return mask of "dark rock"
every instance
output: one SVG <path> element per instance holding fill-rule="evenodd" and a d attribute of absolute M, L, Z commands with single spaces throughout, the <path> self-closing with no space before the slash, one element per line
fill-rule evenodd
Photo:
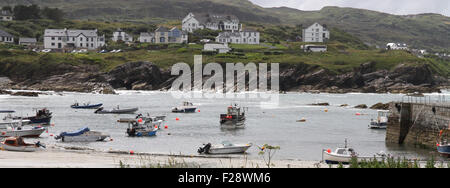
<path fill-rule="evenodd" d="M 353 108 L 363 109 L 367 109 L 368 107 L 368 106 L 364 104 L 361 104 L 356 106 Z"/>
<path fill-rule="evenodd" d="M 32 97 L 38 97 L 40 93 L 34 92 L 14 92 L 9 95 L 15 96 L 19 96 Z"/>
<path fill-rule="evenodd" d="M 370 107 L 370 109 L 379 110 L 389 110 L 389 103 L 385 104 L 381 103 L 377 103 Z"/>
<path fill-rule="evenodd" d="M 316 103 L 310 105 L 317 106 L 328 106 L 331 104 L 324 102 L 326 103 Z"/>
<path fill-rule="evenodd" d="M 126 88 L 129 90 L 150 90 L 155 89 L 154 85 L 160 85 L 165 81 L 161 73 L 161 70 L 155 65 L 149 62 L 130 62 L 132 63 L 127 63 L 117 67 L 108 73 L 108 77 L 107 82 L 114 88 Z"/>

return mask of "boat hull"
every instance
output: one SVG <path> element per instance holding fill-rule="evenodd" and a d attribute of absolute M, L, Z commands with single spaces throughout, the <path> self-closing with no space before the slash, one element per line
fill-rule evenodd
<path fill-rule="evenodd" d="M 131 109 L 115 110 L 107 111 L 103 110 L 101 111 L 97 111 L 94 113 L 101 114 L 133 114 L 140 109 L 136 108 L 133 108 Z"/>
<path fill-rule="evenodd" d="M 387 123 L 371 123 L 369 126 L 370 129 L 387 129 Z"/>
<path fill-rule="evenodd" d="M 12 146 L 2 143 L 0 143 L 0 148 L 3 150 L 9 151 L 24 152 L 33 152 L 40 151 L 43 150 L 39 147 L 34 145 L 24 146 Z"/>
<path fill-rule="evenodd" d="M 226 129 L 240 129 L 245 128 L 245 120 L 238 121 L 236 120 L 229 120 L 227 121 L 221 121 L 221 128 Z"/>
<path fill-rule="evenodd" d="M 214 147 L 214 146 L 209 149 L 208 154 L 238 154 L 245 153 L 251 146 L 252 145 L 248 145 L 244 146 L 239 146 L 223 147 L 218 148 Z"/>
<path fill-rule="evenodd" d="M 329 153 L 325 151 L 322 153 L 322 157 L 325 163 L 330 164 L 347 164 L 351 163 L 353 158 L 352 156 L 344 155 L 340 155 L 332 153 Z M 356 159 L 358 163 L 359 163 L 363 161 L 367 161 L 375 159 L 379 160 L 379 161 L 383 159 L 382 157 L 366 157 L 356 156 Z"/>
<path fill-rule="evenodd" d="M 438 146 L 437 149 L 439 153 L 446 156 L 450 156 L 450 145 L 446 145 L 444 146 Z"/>
<path fill-rule="evenodd" d="M 93 105 L 89 105 L 81 106 L 76 106 L 72 105 L 71 108 L 76 109 L 96 109 L 100 108 L 103 104 L 97 104 Z"/>
<path fill-rule="evenodd" d="M 181 109 L 176 108 L 171 111 L 174 113 L 195 113 L 196 109 L 196 107 L 191 107 L 193 108 L 179 108 Z"/>
<path fill-rule="evenodd" d="M 6 130 L 2 132 L 1 131 L 0 137 L 38 137 L 47 129 L 41 128 L 37 128 L 39 129 L 21 130 Z"/>
<path fill-rule="evenodd" d="M 97 135 L 99 136 L 93 135 L 82 135 L 78 136 L 63 136 L 61 139 L 62 142 L 98 142 L 103 141 L 108 137 L 110 136 L 106 135 Z"/>

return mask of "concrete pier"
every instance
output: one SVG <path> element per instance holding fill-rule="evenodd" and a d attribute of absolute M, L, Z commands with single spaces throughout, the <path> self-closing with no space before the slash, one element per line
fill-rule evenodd
<path fill-rule="evenodd" d="M 432 102 L 424 98 L 414 98 L 410 97 L 400 102 L 392 102 L 390 105 L 390 114 L 388 120 L 388 125 L 386 135 L 386 143 L 393 143 L 411 145 L 433 148 L 436 147 L 440 130 L 448 128 L 450 123 L 450 103 L 443 101 Z"/>

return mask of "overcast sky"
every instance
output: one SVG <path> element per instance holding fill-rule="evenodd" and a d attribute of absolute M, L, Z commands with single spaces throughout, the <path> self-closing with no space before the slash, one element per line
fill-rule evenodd
<path fill-rule="evenodd" d="M 450 16 L 450 0 L 249 0 L 256 4 L 265 7 L 277 7 L 284 6 L 298 9 L 303 10 L 319 10 L 325 6 L 334 6 L 347 7 L 360 8 L 372 10 L 394 14 L 401 15 L 409 14 L 430 13 L 436 13 L 448 16 Z"/>

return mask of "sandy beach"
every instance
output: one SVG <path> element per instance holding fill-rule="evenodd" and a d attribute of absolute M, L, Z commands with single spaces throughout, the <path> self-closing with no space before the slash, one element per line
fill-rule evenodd
<path fill-rule="evenodd" d="M 197 156 L 176 155 L 139 153 L 131 154 L 121 151 L 112 151 L 104 152 L 88 150 L 72 150 L 46 149 L 48 150 L 28 153 L 18 152 L 0 151 L 0 168 L 118 168 L 122 167 L 139 168 L 143 167 L 150 168 L 179 167 L 200 168 L 266 168 L 266 163 L 262 160 L 248 159 L 244 156 L 235 156 L 231 157 L 223 156 Z M 274 168 L 328 168 L 328 165 L 314 161 L 282 160 L 273 161 Z M 121 166 L 121 161 L 123 166 Z"/>

